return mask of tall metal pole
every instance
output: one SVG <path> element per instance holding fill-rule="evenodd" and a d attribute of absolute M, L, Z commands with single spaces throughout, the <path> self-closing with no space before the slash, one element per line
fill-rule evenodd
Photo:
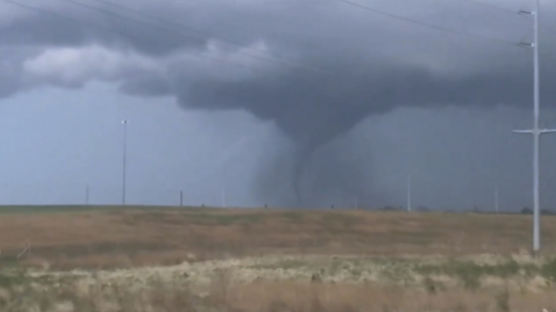
<path fill-rule="evenodd" d="M 180 190 L 180 207 L 183 207 L 183 190 Z"/>
<path fill-rule="evenodd" d="M 540 108 L 540 93 L 539 54 L 539 28 L 540 0 L 536 0 L 536 5 L 534 15 L 534 86 L 534 113 L 533 146 L 534 150 L 533 159 L 533 166 L 534 170 L 533 179 L 534 212 L 533 241 L 533 252 L 536 253 L 540 251 L 540 196 L 539 192 L 540 176 L 540 170 L 539 166 L 540 160 L 540 134 L 539 130 Z"/>
<path fill-rule="evenodd" d="M 122 205 L 125 206 L 126 204 L 126 185 L 127 163 L 127 127 L 128 121 L 126 120 L 122 120 L 123 131 L 122 162 Z"/>
<path fill-rule="evenodd" d="M 500 213 L 499 212 L 499 190 L 498 185 L 495 186 L 494 195 L 494 209 L 496 214 Z"/>
<path fill-rule="evenodd" d="M 533 135 L 533 203 L 534 207 L 533 216 L 533 253 L 536 254 L 540 251 L 541 246 L 540 227 L 540 193 L 539 189 L 540 185 L 540 138 L 542 134 L 555 133 L 556 129 L 540 129 L 540 70 L 539 49 L 540 45 L 539 34 L 540 4 L 540 0 L 535 0 L 535 11 L 531 12 L 525 11 L 519 11 L 520 14 L 532 15 L 534 20 L 534 35 L 533 42 L 526 45 L 533 47 L 534 79 L 534 91 L 533 128 L 529 130 L 518 130 L 513 132 L 520 133 L 527 133 Z"/>
<path fill-rule="evenodd" d="M 407 179 L 407 211 L 410 212 L 412 211 L 412 178 L 410 174 Z"/>

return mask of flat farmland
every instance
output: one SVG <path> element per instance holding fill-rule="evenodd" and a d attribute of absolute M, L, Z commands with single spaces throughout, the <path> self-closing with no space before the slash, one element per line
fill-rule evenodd
<path fill-rule="evenodd" d="M 44 266 L 63 269 L 74 268 L 114 268 L 178 264 L 184 261 L 197 261 L 267 255 L 346 255 L 396 257 L 410 255 L 434 255 L 450 257 L 484 254 L 507 255 L 528 252 L 531 239 L 531 216 L 518 215 L 382 212 L 354 211 L 302 211 L 239 209 L 128 207 L 124 209 L 112 207 L 7 207 L 0 210 L 0 245 L 2 261 L 17 261 L 23 264 Z M 544 216 L 542 222 L 543 252 L 548 255 L 556 254 L 556 217 Z"/>
<path fill-rule="evenodd" d="M 463 312 L 556 311 L 556 217 L 543 217 L 543 255 L 530 257 L 531 216 L 509 215 L 348 211 L 327 211 L 137 207 L 5 207 L 0 209 L 0 312 L 157 312 L 222 311 L 255 312 L 456 311 Z"/>

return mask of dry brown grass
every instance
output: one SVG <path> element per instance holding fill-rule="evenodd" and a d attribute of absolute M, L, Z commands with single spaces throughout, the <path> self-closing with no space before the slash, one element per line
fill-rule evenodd
<path fill-rule="evenodd" d="M 459 312 L 556 311 L 556 262 L 551 256 L 556 254 L 556 217 L 543 217 L 543 235 L 546 257 L 534 259 L 523 255 L 530 245 L 530 217 L 518 215 L 445 214 L 441 213 L 414 214 L 353 211 L 298 211 L 187 209 L 138 209 L 27 214 L 0 214 L 0 312 L 176 312 L 204 311 L 253 312 L 345 312 L 444 311 Z M 65 271 L 71 268 L 97 269 L 128 268 L 123 270 Z M 15 256 L 29 244 L 32 248 L 19 259 Z M 27 269 L 22 264 L 46 270 Z"/>
<path fill-rule="evenodd" d="M 187 285 L 154 279 L 149 284 L 138 287 L 117 283 L 109 284 L 98 281 L 85 287 L 79 287 L 77 281 L 68 281 L 59 287 L 54 283 L 46 286 L 35 283 L 7 290 L 0 288 L 0 309 L 5 312 L 161 312 L 225 311 L 244 312 L 354 312 L 358 311 L 381 312 L 391 311 L 418 312 L 426 311 L 487 312 L 532 311 L 556 311 L 556 297 L 552 291 L 541 292 L 515 291 L 500 287 L 493 287 L 479 291 L 471 291 L 459 288 L 447 288 L 434 293 L 421 289 L 371 284 L 343 284 L 317 283 L 293 281 L 264 281 L 242 284 L 233 283 L 224 273 L 213 280 L 208 293 L 200 294 L 193 292 Z"/>
<path fill-rule="evenodd" d="M 141 265 L 164 265 L 180 263 L 185 260 L 198 260 L 229 257 L 256 256 L 266 254 L 317 254 L 398 256 L 407 254 L 452 256 L 488 253 L 508 255 L 529 249 L 531 216 L 427 213 L 422 214 L 362 212 L 364 211 L 326 212 L 195 209 L 165 209 L 151 210 L 115 210 L 68 213 L 30 214 L 0 214 L 0 247 L 3 259 L 12 258 L 24 248 L 28 241 L 31 245 L 31 250 L 25 257 L 27 263 L 46 263 L 59 268 L 84 267 L 94 268 L 105 267 L 125 267 Z M 556 217 L 543 217 L 543 238 L 546 254 L 556 254 Z"/>
<path fill-rule="evenodd" d="M 323 312 L 374 311 L 378 312 L 393 311 L 419 312 L 426 311 L 490 311 L 494 312 L 517 311 L 542 311 L 543 307 L 550 311 L 556 311 L 556 296 L 551 292 L 535 293 L 509 292 L 503 288 L 494 288 L 478 291 L 468 291 L 460 289 L 449 289 L 433 294 L 421 289 L 417 289 L 397 287 L 383 287 L 375 285 L 317 284 L 289 282 L 262 282 L 253 284 L 236 286 L 228 295 L 227 305 L 238 311 L 252 312 L 261 311 L 316 311 Z"/>

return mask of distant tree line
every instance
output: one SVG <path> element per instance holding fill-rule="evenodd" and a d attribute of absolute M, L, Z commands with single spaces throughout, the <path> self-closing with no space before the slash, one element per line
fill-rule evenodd
<path fill-rule="evenodd" d="M 556 215 L 556 211 L 552 210 L 545 209 L 541 209 L 541 214 L 544 215 Z M 521 214 L 528 215 L 534 214 L 532 209 L 528 207 L 524 207 L 521 211 Z"/>

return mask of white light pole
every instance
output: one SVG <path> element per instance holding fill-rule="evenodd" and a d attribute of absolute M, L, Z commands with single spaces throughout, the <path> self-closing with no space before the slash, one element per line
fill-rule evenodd
<path fill-rule="evenodd" d="M 534 97 L 533 120 L 533 128 L 526 130 L 515 130 L 514 133 L 523 133 L 532 134 L 533 138 L 533 202 L 534 206 L 533 227 L 533 253 L 539 253 L 541 244 L 540 237 L 540 196 L 539 192 L 540 178 L 539 160 L 540 148 L 540 138 L 542 134 L 552 133 L 556 132 L 556 129 L 539 129 L 540 111 L 540 84 L 539 61 L 539 29 L 540 7 L 540 0 L 535 0 L 535 11 L 520 11 L 519 14 L 532 15 L 534 19 L 534 38 L 532 43 L 522 45 L 528 46 L 533 48 L 534 74 Z"/>
<path fill-rule="evenodd" d="M 126 120 L 122 120 L 121 125 L 122 123 L 123 131 L 123 136 L 122 157 L 122 206 L 126 206 L 126 185 L 127 163 L 127 127 L 128 121 Z"/>
<path fill-rule="evenodd" d="M 407 211 L 410 212 L 412 211 L 412 176 L 410 175 L 408 175 L 407 182 Z"/>
<path fill-rule="evenodd" d="M 499 212 L 499 190 L 498 186 L 496 186 L 494 192 L 494 209 L 496 214 L 500 213 Z"/>

